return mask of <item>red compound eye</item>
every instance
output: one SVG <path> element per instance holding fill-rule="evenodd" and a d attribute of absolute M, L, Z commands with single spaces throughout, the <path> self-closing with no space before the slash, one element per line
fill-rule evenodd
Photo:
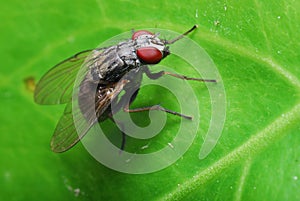
<path fill-rule="evenodd" d="M 156 48 L 152 47 L 142 47 L 137 50 L 137 54 L 138 58 L 144 62 L 144 63 L 151 64 L 156 64 L 161 60 L 163 55 L 162 55 L 161 51 Z"/>
<path fill-rule="evenodd" d="M 138 37 L 142 35 L 154 35 L 154 34 L 148 31 L 144 30 L 142 30 L 134 32 L 132 36 L 132 40 L 134 40 Z"/>

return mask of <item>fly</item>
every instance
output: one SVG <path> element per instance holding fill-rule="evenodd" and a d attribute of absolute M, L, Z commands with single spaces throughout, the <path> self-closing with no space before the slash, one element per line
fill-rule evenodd
<path fill-rule="evenodd" d="M 116 45 L 108 47 L 83 51 L 61 62 L 48 71 L 37 84 L 34 97 L 36 103 L 45 105 L 58 104 L 67 104 L 63 114 L 58 123 L 51 141 L 51 149 L 55 152 L 63 152 L 68 150 L 81 140 L 93 125 L 109 118 L 114 122 L 113 118 L 114 113 L 122 109 L 126 112 L 139 112 L 153 110 L 158 110 L 182 117 L 187 119 L 191 119 L 191 117 L 165 108 L 159 105 L 134 109 L 130 109 L 130 104 L 135 100 L 141 84 L 143 73 L 151 79 L 157 79 L 164 75 L 168 75 L 185 80 L 192 80 L 204 82 L 216 82 L 216 80 L 192 78 L 186 76 L 164 71 L 153 73 L 149 70 L 148 65 L 156 64 L 170 54 L 169 45 L 174 43 L 197 28 L 195 24 L 191 29 L 176 38 L 169 40 L 160 39 L 158 35 L 145 30 L 135 31 L 131 38 Z M 78 104 L 81 112 L 88 124 L 77 134 L 72 113 L 72 96 L 74 83 L 78 72 L 82 65 L 86 72 L 79 86 L 78 99 Z M 123 136 L 120 149 L 123 150 L 125 143 L 125 133 L 122 132 Z M 125 91 L 123 97 L 118 97 L 121 91 Z M 110 109 L 113 103 L 115 110 Z M 134 72 L 126 76 L 129 71 Z"/>

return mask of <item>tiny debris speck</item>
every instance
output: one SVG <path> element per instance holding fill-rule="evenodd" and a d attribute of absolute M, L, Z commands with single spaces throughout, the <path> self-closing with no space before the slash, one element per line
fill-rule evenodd
<path fill-rule="evenodd" d="M 215 26 L 219 26 L 220 25 L 220 21 L 219 20 L 215 20 L 214 23 Z"/>
<path fill-rule="evenodd" d="M 149 148 L 149 144 L 147 144 L 143 146 L 140 148 L 143 150 Z"/>
<path fill-rule="evenodd" d="M 78 197 L 80 193 L 80 189 L 78 188 L 74 189 L 75 198 L 76 197 Z"/>
<path fill-rule="evenodd" d="M 174 146 L 170 143 L 168 143 L 168 146 L 173 149 L 174 149 Z"/>

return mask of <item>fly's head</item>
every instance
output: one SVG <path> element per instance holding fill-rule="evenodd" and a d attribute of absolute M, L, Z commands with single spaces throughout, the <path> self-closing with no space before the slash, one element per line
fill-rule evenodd
<path fill-rule="evenodd" d="M 136 43 L 136 53 L 139 60 L 144 64 L 156 64 L 160 62 L 165 57 L 170 54 L 168 47 L 166 45 L 166 41 L 159 38 L 158 35 L 160 34 L 154 34 L 148 31 L 144 30 L 140 30 L 133 33 L 132 38 Z"/>
<path fill-rule="evenodd" d="M 165 40 L 158 38 L 159 34 L 154 34 L 146 30 L 142 30 L 134 32 L 132 36 L 132 40 L 136 42 L 136 54 L 141 63 L 146 64 L 156 64 L 160 62 L 165 57 L 170 54 L 169 47 L 166 45 L 171 44 L 172 44 L 186 35 L 191 32 L 199 26 L 195 25 L 192 28 L 176 38 L 172 40 Z"/>

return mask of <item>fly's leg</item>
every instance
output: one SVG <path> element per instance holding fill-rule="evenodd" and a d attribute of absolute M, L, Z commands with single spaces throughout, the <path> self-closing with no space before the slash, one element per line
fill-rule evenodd
<path fill-rule="evenodd" d="M 122 127 L 121 128 L 122 140 L 120 149 L 120 153 L 121 155 L 122 151 L 124 151 L 126 140 L 126 135 L 123 131 L 124 129 L 124 125 L 123 124 L 119 122 L 118 125 Z"/>
<path fill-rule="evenodd" d="M 125 92 L 125 94 L 121 97 L 119 101 L 117 103 L 117 100 L 113 100 L 112 105 L 112 107 L 114 107 L 112 111 L 112 115 L 113 115 L 119 111 L 119 110 L 123 108 L 128 104 L 130 105 L 136 98 L 139 91 L 139 88 L 137 89 L 132 93 L 130 92 Z M 129 103 L 128 101 L 129 99 Z"/>
<path fill-rule="evenodd" d="M 112 114 L 108 114 L 110 115 L 108 116 L 112 121 L 113 122 L 116 124 L 120 125 L 122 128 L 121 127 L 122 140 L 120 150 L 120 155 L 122 151 L 124 151 L 126 140 L 126 134 L 123 132 L 124 128 L 124 124 L 123 126 L 122 122 L 116 122 L 113 118 Z"/>
<path fill-rule="evenodd" d="M 187 80 L 192 80 L 204 82 L 216 82 L 216 80 L 212 79 L 208 79 L 194 78 L 188 77 L 186 76 L 173 73 L 164 71 L 162 71 L 155 73 L 150 72 L 149 68 L 147 67 L 145 67 L 144 71 L 147 76 L 151 79 L 155 79 L 154 80 L 159 78 L 163 76 L 164 75 L 169 75 L 180 79 Z"/>
<path fill-rule="evenodd" d="M 185 115 L 171 110 L 169 110 L 159 105 L 150 106 L 146 107 L 131 109 L 130 110 L 129 105 L 128 105 L 124 107 L 124 111 L 127 112 L 131 113 L 136 112 L 140 112 L 153 110 L 157 110 L 161 111 L 174 115 L 182 117 L 187 119 L 192 120 L 192 117 L 190 116 Z"/>
<path fill-rule="evenodd" d="M 173 73 L 164 71 L 161 71 L 156 73 L 152 73 L 146 65 L 144 68 L 143 66 L 143 71 L 149 78 L 154 80 L 159 78 L 163 76 L 164 75 L 169 75 L 180 79 L 187 80 L 192 80 L 204 82 L 216 82 L 216 80 L 208 79 L 195 78 L 191 78 L 186 76 Z M 167 109 L 159 105 L 150 106 L 141 108 L 131 109 L 129 107 L 130 104 L 129 104 L 124 107 L 124 111 L 127 112 L 138 112 L 154 110 L 159 110 L 165 112 L 182 117 L 188 119 L 192 120 L 192 117 Z"/>
<path fill-rule="evenodd" d="M 126 138 L 126 134 L 123 132 L 124 128 L 124 126 L 120 121 L 119 124 L 122 128 L 121 127 L 122 136 L 121 151 L 123 151 L 125 147 Z M 130 98 L 129 104 L 131 104 L 135 99 L 138 93 L 139 89 L 138 88 Z"/>
<path fill-rule="evenodd" d="M 112 121 L 114 123 L 120 126 L 121 126 L 122 140 L 120 150 L 120 155 L 123 150 L 124 150 L 125 146 L 126 139 L 126 135 L 123 131 L 124 129 L 124 125 L 122 122 L 116 121 L 113 117 L 114 113 L 118 111 L 119 109 L 123 108 L 124 103 L 123 96 L 119 102 L 116 100 L 119 94 L 124 88 L 125 85 L 131 81 L 129 80 L 125 79 L 116 83 L 115 89 L 116 91 L 114 95 L 112 96 L 111 101 L 110 107 L 115 107 L 113 111 L 112 108 L 110 108 L 110 112 L 108 114 L 108 119 L 109 117 Z M 134 93 L 134 97 L 131 97 L 130 101 L 132 102 L 136 96 L 138 92 L 138 90 Z"/>
<path fill-rule="evenodd" d="M 113 114 L 116 113 L 112 111 L 110 115 L 109 113 L 109 117 L 114 123 L 119 125 L 120 126 L 121 126 L 122 140 L 120 150 L 120 154 L 123 150 L 124 151 L 126 140 L 126 134 L 122 131 L 124 130 L 124 126 L 122 122 L 118 121 L 117 123 L 113 118 Z M 127 105 L 126 102 L 127 101 L 130 94 L 131 93 L 127 92 L 121 97 L 121 100 L 117 103 L 116 104 L 115 102 L 116 112 L 120 110 L 119 109 L 125 105 Z M 134 92 L 131 96 L 128 105 L 129 105 L 134 101 L 139 91 L 139 88 L 134 91 Z"/>
<path fill-rule="evenodd" d="M 126 138 L 126 134 L 122 131 L 121 130 L 122 136 L 122 138 L 121 149 L 119 150 L 123 151 L 125 147 Z"/>

